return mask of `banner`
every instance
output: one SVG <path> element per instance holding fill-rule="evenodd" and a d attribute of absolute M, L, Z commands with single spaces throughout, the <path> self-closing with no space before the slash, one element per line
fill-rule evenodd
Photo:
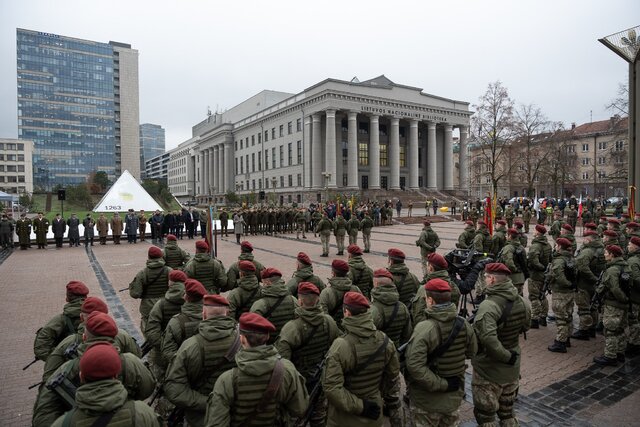
<path fill-rule="evenodd" d="M 205 239 L 209 247 L 209 252 L 211 257 L 215 257 L 214 239 L 215 237 L 215 222 L 213 206 L 209 204 L 208 211 L 208 216 L 206 230 L 206 235 Z"/>
<path fill-rule="evenodd" d="M 490 196 L 487 196 L 485 200 L 485 205 L 483 218 L 491 235 L 493 232 L 493 220 L 495 213 L 494 215 L 492 204 L 492 200 Z"/>
<path fill-rule="evenodd" d="M 582 216 L 583 211 L 582 200 L 582 195 L 580 195 L 580 198 L 578 204 L 578 218 L 581 218 Z"/>
<path fill-rule="evenodd" d="M 628 211 L 628 213 L 630 221 L 635 221 L 635 204 L 634 200 L 635 200 L 636 187 L 634 186 L 630 186 L 629 189 Z"/>

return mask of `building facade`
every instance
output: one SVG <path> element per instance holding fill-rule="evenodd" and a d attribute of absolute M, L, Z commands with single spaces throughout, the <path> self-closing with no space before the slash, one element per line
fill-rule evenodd
<path fill-rule="evenodd" d="M 159 125 L 147 123 L 140 125 L 140 149 L 141 179 L 146 178 L 146 168 L 145 163 L 150 160 L 165 153 L 165 130 Z"/>
<path fill-rule="evenodd" d="M 197 148 L 199 137 L 195 137 L 182 143 L 177 147 L 167 152 L 169 156 L 167 182 L 170 192 L 182 203 L 189 201 L 196 200 L 196 161 L 197 157 L 195 154 Z"/>
<path fill-rule="evenodd" d="M 194 169 L 194 195 L 202 202 L 222 202 L 226 193 L 233 191 L 241 195 L 258 194 L 262 191 L 275 194 L 281 203 L 296 202 L 316 202 L 325 193 L 342 191 L 419 189 L 454 190 L 453 134 L 455 128 L 462 145 L 466 147 L 470 113 L 469 103 L 427 94 L 419 88 L 396 84 L 383 75 L 368 81 L 327 79 L 297 94 L 276 93 L 272 105 L 262 104 L 252 112 L 253 98 L 229 111 L 249 114 L 223 114 L 212 123 L 206 121 L 194 126 L 194 135 L 200 138 L 192 154 Z M 458 182 L 467 182 L 466 156 L 461 156 Z"/>
<path fill-rule="evenodd" d="M 168 152 L 152 158 L 146 161 L 144 175 L 146 179 L 151 179 L 155 180 L 166 179 L 168 178 L 168 166 L 170 157 L 170 153 Z"/>
<path fill-rule="evenodd" d="M 28 140 L 6 139 L 0 137 L 0 190 L 12 194 L 21 194 L 26 193 L 31 194 L 33 191 L 33 176 L 32 165 L 33 145 L 32 141 Z"/>
<path fill-rule="evenodd" d="M 129 170 L 136 178 L 140 177 L 138 66 L 138 52 L 129 45 L 116 42 L 102 43 L 17 28 L 18 137 L 33 140 L 33 181 L 36 189 L 51 190 L 58 185 L 66 186 L 84 183 L 92 172 L 104 171 L 113 182 L 123 170 Z"/>

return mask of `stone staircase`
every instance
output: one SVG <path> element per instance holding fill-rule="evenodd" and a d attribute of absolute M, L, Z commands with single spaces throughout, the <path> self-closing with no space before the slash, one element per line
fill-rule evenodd
<path fill-rule="evenodd" d="M 460 210 L 466 198 L 463 190 L 433 190 L 423 189 L 413 190 L 409 189 L 401 190 L 382 190 L 363 190 L 359 192 L 360 199 L 365 201 L 367 200 L 376 201 L 393 200 L 394 204 L 398 199 L 402 201 L 403 206 L 407 206 L 408 202 L 411 201 L 416 205 L 423 204 L 425 200 L 434 198 L 439 201 L 440 206 L 449 206 L 452 201 L 456 201 Z"/>

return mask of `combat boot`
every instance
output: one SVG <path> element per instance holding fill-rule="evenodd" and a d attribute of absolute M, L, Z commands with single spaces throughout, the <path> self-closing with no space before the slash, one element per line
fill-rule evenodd
<path fill-rule="evenodd" d="M 572 338 L 579 340 L 588 341 L 590 337 L 589 331 L 585 330 L 578 330 L 572 334 L 571 337 Z"/>
<path fill-rule="evenodd" d="M 591 338 L 595 338 L 596 336 L 596 329 L 595 327 L 591 327 L 589 330 L 590 339 Z"/>
<path fill-rule="evenodd" d="M 634 344 L 628 344 L 626 349 L 625 354 L 630 357 L 634 357 L 640 355 L 640 345 Z"/>
<path fill-rule="evenodd" d="M 600 321 L 595 328 L 596 332 L 600 333 L 602 334 L 604 330 L 604 326 L 602 321 Z"/>
<path fill-rule="evenodd" d="M 568 337 L 565 343 L 565 344 L 567 348 L 571 348 L 572 347 L 570 339 L 570 337 Z"/>
<path fill-rule="evenodd" d="M 625 362 L 626 358 L 624 353 L 617 353 L 617 361 L 623 363 Z"/>
<path fill-rule="evenodd" d="M 610 358 L 606 356 L 602 355 L 604 356 L 593 357 L 593 362 L 601 366 L 617 366 L 618 362 L 616 358 Z"/>
<path fill-rule="evenodd" d="M 531 320 L 530 329 L 539 329 L 539 321 L 537 319 L 533 319 Z"/>
<path fill-rule="evenodd" d="M 554 343 L 552 345 L 548 346 L 548 350 L 552 352 L 562 353 L 566 353 L 567 351 L 566 347 L 566 343 L 555 340 L 554 339 Z"/>
<path fill-rule="evenodd" d="M 539 325 L 543 327 L 546 327 L 547 325 L 547 321 L 546 316 L 542 316 L 544 317 L 540 317 L 539 321 Z"/>

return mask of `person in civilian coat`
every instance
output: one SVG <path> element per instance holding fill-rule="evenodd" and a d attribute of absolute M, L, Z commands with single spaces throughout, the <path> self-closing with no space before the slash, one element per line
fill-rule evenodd
<path fill-rule="evenodd" d="M 56 248 L 61 248 L 63 244 L 63 240 L 64 234 L 67 228 L 66 223 L 58 212 L 52 222 L 52 231 L 54 234 Z"/>
<path fill-rule="evenodd" d="M 69 228 L 68 232 L 69 244 L 70 247 L 75 246 L 79 246 L 80 242 L 80 238 L 79 229 L 80 221 L 77 217 L 75 213 L 71 213 L 71 219 L 67 220 L 67 224 Z"/>

